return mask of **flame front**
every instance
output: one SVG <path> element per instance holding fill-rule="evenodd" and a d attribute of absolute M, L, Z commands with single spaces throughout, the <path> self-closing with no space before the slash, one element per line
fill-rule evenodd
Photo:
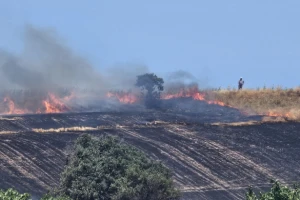
<path fill-rule="evenodd" d="M 45 113 L 57 113 L 64 112 L 70 110 L 62 101 L 53 94 L 52 93 L 48 93 L 48 99 L 43 101 L 43 103 L 45 107 Z"/>
<path fill-rule="evenodd" d="M 274 111 L 270 111 L 266 113 L 267 116 L 274 117 L 281 117 L 290 118 L 294 118 L 294 115 L 290 112 L 285 113 L 281 113 Z"/>
<path fill-rule="evenodd" d="M 68 94 L 60 92 L 46 92 L 36 93 L 32 92 L 26 93 L 4 93 L 2 97 L 3 98 L 2 103 L 0 100 L 0 114 L 5 114 L 9 115 L 13 114 L 46 113 L 59 113 L 72 111 L 71 103 L 75 98 L 80 100 L 81 96 L 75 96 L 74 91 L 68 91 Z M 215 105 L 231 107 L 223 102 L 212 99 L 210 93 L 206 93 L 202 92 L 196 87 L 190 87 L 188 88 L 183 88 L 176 91 L 178 92 L 165 92 L 161 94 L 161 99 L 166 99 L 164 100 L 179 98 L 191 98 L 198 101 L 203 101 L 209 104 L 215 104 Z M 136 103 L 140 101 L 140 97 L 133 92 L 118 91 L 114 92 L 106 92 L 106 98 L 115 99 L 120 102 L 126 104 L 132 104 Z M 263 111 L 258 113 L 269 116 L 276 117 L 283 117 L 291 119 L 295 118 L 295 111 L 287 112 L 271 111 L 265 112 Z"/>
<path fill-rule="evenodd" d="M 33 98 L 29 95 L 25 96 L 25 99 L 21 98 L 17 99 L 17 102 L 15 99 L 8 95 L 3 98 L 2 102 L 0 102 L 0 114 L 4 114 L 8 115 L 15 114 L 19 114 L 40 113 L 57 113 L 69 111 L 70 109 L 67 105 L 68 102 L 74 97 L 73 94 L 65 96 L 62 98 L 59 97 L 53 93 L 49 92 L 43 99 L 43 97 L 39 97 Z"/>
<path fill-rule="evenodd" d="M 205 94 L 200 92 L 198 88 L 199 87 L 192 87 L 188 88 L 180 89 L 179 92 L 174 93 L 170 94 L 164 94 L 162 95 L 162 99 L 166 99 L 181 98 L 192 98 L 195 100 L 208 102 L 206 103 L 210 104 L 214 104 L 222 106 L 229 106 L 224 104 L 226 103 L 220 101 L 212 100 L 207 100 L 206 96 Z"/>
<path fill-rule="evenodd" d="M 192 97 L 193 99 L 202 101 L 205 100 L 205 95 L 200 93 L 197 87 L 192 87 L 190 88 L 184 89 L 180 89 L 180 91 L 175 93 L 169 94 L 164 94 L 162 95 L 162 99 L 166 99 L 181 98 L 185 98 Z"/>
<path fill-rule="evenodd" d="M 162 93 L 161 98 L 166 100 L 170 99 L 181 98 L 192 98 L 195 100 L 208 102 L 206 103 L 210 104 L 214 104 L 222 106 L 228 106 L 223 103 L 224 102 L 212 100 L 207 100 L 205 94 L 200 92 L 198 88 L 199 87 L 191 87 L 187 88 L 183 88 L 181 89 L 177 92 L 170 92 Z M 132 104 L 138 102 L 139 99 L 137 95 L 131 92 L 118 91 L 114 92 L 108 92 L 105 97 L 117 99 L 119 102 L 127 104 Z"/>
<path fill-rule="evenodd" d="M 119 102 L 127 104 L 132 104 L 138 101 L 138 97 L 134 94 L 130 92 L 126 92 L 120 91 L 122 92 L 108 92 L 106 95 L 106 97 L 110 98 L 114 98 L 118 100 Z"/>
<path fill-rule="evenodd" d="M 24 114 L 28 112 L 27 110 L 23 110 L 19 108 L 16 107 L 14 101 L 12 101 L 10 97 L 5 97 L 3 100 L 4 105 L 6 105 L 6 108 L 9 110 L 4 111 L 4 114 Z"/>
<path fill-rule="evenodd" d="M 230 107 L 230 106 L 225 104 L 224 102 L 218 101 L 210 101 L 212 100 L 206 102 L 209 104 L 216 104 L 217 105 Z"/>

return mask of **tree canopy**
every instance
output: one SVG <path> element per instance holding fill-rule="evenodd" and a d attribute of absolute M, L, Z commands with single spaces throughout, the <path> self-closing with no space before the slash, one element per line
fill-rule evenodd
<path fill-rule="evenodd" d="M 258 198 L 251 187 L 249 188 L 247 193 L 246 194 L 246 200 L 300 200 L 300 190 L 299 185 L 294 185 L 294 188 L 290 188 L 285 186 L 283 186 L 277 181 L 273 181 L 273 180 L 270 182 L 274 184 L 269 192 L 262 193 L 260 192 L 258 196 Z"/>
<path fill-rule="evenodd" d="M 135 85 L 138 87 L 140 87 L 145 94 L 145 105 L 148 107 L 156 107 L 158 104 L 160 97 L 160 92 L 164 90 L 164 85 L 163 87 L 164 81 L 164 80 L 153 73 L 148 73 L 141 75 L 137 76 L 137 80 Z"/>
<path fill-rule="evenodd" d="M 31 200 L 31 195 L 28 193 L 24 193 L 22 194 L 18 192 L 18 191 L 12 188 L 10 188 L 6 190 L 0 190 L 0 200 Z M 49 194 L 45 194 L 41 199 L 42 200 L 71 200 L 70 198 L 66 197 L 54 197 Z"/>
<path fill-rule="evenodd" d="M 138 200 L 142 199 L 155 200 L 172 200 L 179 199 L 179 192 L 174 187 L 170 171 L 160 163 L 149 160 L 142 152 L 135 148 L 122 142 L 114 137 L 108 136 L 96 138 L 86 134 L 77 139 L 74 150 L 70 158 L 69 162 L 62 175 L 61 181 L 60 194 L 69 196 L 73 199 L 102 200 L 106 199 L 117 200 Z"/>

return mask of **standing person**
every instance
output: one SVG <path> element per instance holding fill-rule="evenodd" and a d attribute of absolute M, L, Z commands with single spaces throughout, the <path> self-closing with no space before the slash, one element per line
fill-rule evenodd
<path fill-rule="evenodd" d="M 238 83 L 238 90 L 241 90 L 244 84 L 244 81 L 242 77 L 241 77 Z"/>

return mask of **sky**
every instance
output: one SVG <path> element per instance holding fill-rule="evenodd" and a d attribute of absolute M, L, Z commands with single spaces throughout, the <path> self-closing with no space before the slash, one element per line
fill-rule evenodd
<path fill-rule="evenodd" d="M 20 52 L 22 48 L 22 32 L 26 24 L 55 30 L 67 45 L 71 47 L 74 51 L 88 59 L 97 69 L 101 70 L 117 65 L 131 66 L 142 65 L 148 66 L 149 70 L 165 78 L 169 73 L 180 70 L 187 71 L 197 78 L 203 87 L 212 87 L 219 88 L 236 87 L 239 77 L 244 77 L 246 88 L 269 87 L 275 86 L 292 87 L 300 86 L 300 28 L 299 24 L 300 14 L 300 0 L 253 0 L 249 1 L 233 0 L 186 0 L 153 0 L 149 1 L 133 0 L 87 0 L 83 1 L 69 0 L 0 0 L 0 48 L 14 52 Z"/>

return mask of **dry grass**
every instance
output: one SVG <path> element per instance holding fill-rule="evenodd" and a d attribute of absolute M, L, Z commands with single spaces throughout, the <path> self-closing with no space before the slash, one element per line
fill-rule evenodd
<path fill-rule="evenodd" d="M 62 128 L 58 128 L 54 129 L 56 128 L 44 129 L 41 128 L 37 129 L 32 129 L 32 131 L 39 133 L 45 133 L 54 132 L 58 133 L 63 132 L 75 132 L 80 131 L 78 132 L 87 131 L 91 131 L 98 130 L 101 128 L 99 127 L 95 127 L 97 128 L 91 127 L 81 127 L 77 126 L 79 127 L 72 127 Z"/>
<path fill-rule="evenodd" d="M 275 89 L 246 90 L 238 91 L 222 90 L 216 91 L 212 91 L 210 97 L 215 100 L 223 102 L 227 105 L 240 109 L 246 113 L 251 114 L 263 114 L 271 116 L 278 116 L 285 117 L 292 120 L 300 120 L 300 88 L 290 89 L 282 89 L 279 88 Z"/>
<path fill-rule="evenodd" d="M 220 122 L 212 123 L 209 125 L 220 126 L 244 126 L 259 125 L 265 123 L 271 123 L 286 122 L 287 120 L 285 118 L 281 117 L 271 117 L 265 116 L 267 117 L 263 117 L 261 121 L 252 121 L 240 122 L 236 122 L 222 123 Z"/>

